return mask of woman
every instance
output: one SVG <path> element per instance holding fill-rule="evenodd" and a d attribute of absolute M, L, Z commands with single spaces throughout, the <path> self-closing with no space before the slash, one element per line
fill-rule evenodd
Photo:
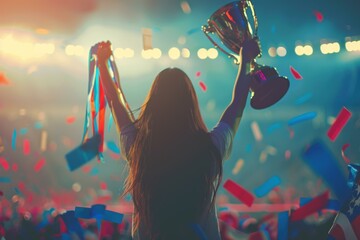
<path fill-rule="evenodd" d="M 250 68 L 250 62 L 261 52 L 257 40 L 252 40 L 245 43 L 239 53 L 241 61 L 233 92 L 233 98 L 221 117 L 217 125 L 209 132 L 206 127 L 200 113 L 197 97 L 190 79 L 183 71 L 177 68 L 168 68 L 160 72 L 155 79 L 148 94 L 137 120 L 133 121 L 126 107 L 120 100 L 120 92 L 113 83 L 107 65 L 109 59 L 112 54 L 110 42 L 102 42 L 94 46 L 97 50 L 97 58 L 101 81 L 120 134 L 120 142 L 122 153 L 129 163 L 129 174 L 126 181 L 125 192 L 132 194 L 134 204 L 133 227 L 133 239 L 167 240 L 186 239 L 199 239 L 202 233 L 210 240 L 220 239 L 218 223 L 214 203 L 217 190 L 221 181 L 222 173 L 222 160 L 229 158 L 233 139 L 238 128 L 248 95 L 250 80 L 246 75 Z"/>

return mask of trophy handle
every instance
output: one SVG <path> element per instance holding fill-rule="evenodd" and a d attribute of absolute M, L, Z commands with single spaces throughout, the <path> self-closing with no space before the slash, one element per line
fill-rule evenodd
<path fill-rule="evenodd" d="M 252 37 L 257 37 L 258 25 L 258 20 L 256 15 L 255 10 L 251 1 L 249 0 L 247 0 L 246 3 L 250 8 L 253 16 L 254 24 L 254 36 Z"/>
<path fill-rule="evenodd" d="M 210 37 L 209 32 L 213 33 L 214 32 L 213 28 L 209 27 L 211 26 L 204 25 L 203 27 L 202 25 L 202 29 L 205 34 L 207 37 L 215 47 L 216 48 L 217 48 L 221 51 L 227 55 L 228 55 L 229 58 L 233 58 L 236 65 L 240 64 L 239 60 L 236 57 L 225 50 L 220 46 Z"/>

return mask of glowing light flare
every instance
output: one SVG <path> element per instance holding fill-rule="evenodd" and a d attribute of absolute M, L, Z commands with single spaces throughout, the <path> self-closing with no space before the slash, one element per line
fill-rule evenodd
<path fill-rule="evenodd" d="M 320 50 L 322 53 L 323 54 L 331 54 L 340 52 L 340 44 L 337 42 L 333 42 L 335 43 L 324 43 L 320 45 Z"/>
<path fill-rule="evenodd" d="M 208 58 L 212 59 L 216 59 L 218 56 L 218 51 L 214 48 L 210 48 L 209 50 L 208 48 L 207 54 Z"/>
<path fill-rule="evenodd" d="M 313 54 L 313 49 L 311 45 L 306 45 L 303 47 L 304 53 L 305 55 L 309 56 Z"/>
<path fill-rule="evenodd" d="M 206 59 L 208 55 L 207 50 L 204 48 L 200 48 L 197 52 L 198 58 L 204 60 L 202 59 Z"/>
<path fill-rule="evenodd" d="M 153 48 L 152 51 L 152 57 L 155 59 L 159 59 L 161 57 L 162 53 L 160 49 L 158 48 Z"/>
<path fill-rule="evenodd" d="M 152 50 L 150 49 L 148 50 L 142 50 L 141 54 L 144 59 L 151 59 L 152 57 Z"/>
<path fill-rule="evenodd" d="M 287 52 L 286 48 L 282 46 L 281 46 L 277 48 L 276 51 L 277 55 L 281 57 L 282 57 L 286 56 Z"/>
<path fill-rule="evenodd" d="M 304 47 L 300 45 L 298 45 L 295 47 L 295 51 L 296 55 L 300 56 L 304 55 Z"/>
<path fill-rule="evenodd" d="M 181 52 L 182 57 L 185 58 L 189 58 L 190 56 L 190 50 L 187 48 L 183 48 Z"/>
<path fill-rule="evenodd" d="M 168 54 L 171 59 L 175 60 L 179 58 L 181 54 L 179 49 L 175 47 L 173 47 L 169 49 Z"/>
<path fill-rule="evenodd" d="M 268 49 L 268 53 L 270 57 L 276 57 L 277 53 L 276 52 L 276 48 L 275 47 L 271 47 Z"/>
<path fill-rule="evenodd" d="M 350 41 L 346 41 L 345 46 L 346 50 L 350 52 L 353 51 L 360 51 L 360 40 L 356 41 L 352 41 L 348 40 Z"/>
<path fill-rule="evenodd" d="M 80 184 L 76 182 L 76 184 L 75 182 L 72 186 L 72 190 L 75 192 L 80 192 L 82 187 L 81 186 Z"/>

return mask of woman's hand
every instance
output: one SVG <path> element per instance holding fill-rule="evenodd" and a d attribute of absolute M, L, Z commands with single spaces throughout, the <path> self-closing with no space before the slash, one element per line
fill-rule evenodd
<path fill-rule="evenodd" d="M 241 53 L 242 51 L 242 56 L 243 62 L 248 63 L 252 61 L 254 59 L 260 54 L 261 54 L 260 44 L 258 38 L 254 38 L 244 42 L 242 47 L 240 50 Z"/>
<path fill-rule="evenodd" d="M 110 41 L 105 41 L 107 42 L 101 41 L 103 42 L 100 42 L 91 47 L 91 54 L 96 56 L 98 61 L 101 62 L 106 63 L 109 58 L 110 58 L 112 54 L 111 43 Z"/>

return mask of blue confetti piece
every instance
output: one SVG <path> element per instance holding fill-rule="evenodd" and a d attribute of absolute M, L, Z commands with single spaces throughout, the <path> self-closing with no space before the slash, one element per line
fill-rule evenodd
<path fill-rule="evenodd" d="M 321 140 L 315 140 L 306 151 L 302 152 L 302 157 L 305 163 L 318 175 L 326 182 L 335 194 L 340 202 L 340 206 L 351 197 L 351 191 L 347 184 L 347 180 L 338 163 L 337 159 L 333 156 L 331 152 Z"/>
<path fill-rule="evenodd" d="M 313 94 L 312 93 L 308 93 L 299 98 L 295 101 L 295 104 L 299 105 L 304 103 L 312 98 Z"/>
<path fill-rule="evenodd" d="M 200 238 L 202 240 L 206 240 L 208 239 L 205 233 L 202 228 L 201 228 L 199 224 L 191 224 L 191 227 L 196 233 Z"/>
<path fill-rule="evenodd" d="M 284 211 L 286 212 L 282 212 L 278 213 L 278 236 L 277 240 L 288 240 L 288 228 L 289 216 L 288 211 Z"/>
<path fill-rule="evenodd" d="M 222 207 L 218 208 L 219 213 L 220 212 L 227 211 L 230 209 L 227 207 Z"/>
<path fill-rule="evenodd" d="M 38 129 L 42 129 L 43 128 L 43 124 L 39 121 L 37 121 L 34 125 L 35 128 Z"/>
<path fill-rule="evenodd" d="M 3 183 L 10 183 L 11 181 L 12 180 L 8 177 L 0 177 L 0 182 Z"/>
<path fill-rule="evenodd" d="M 271 125 L 267 128 L 267 132 L 270 133 L 274 132 L 276 130 L 281 128 L 282 126 L 282 124 L 280 123 L 275 123 Z"/>
<path fill-rule="evenodd" d="M 107 147 L 113 152 L 117 154 L 120 154 L 120 150 L 117 146 L 115 142 L 111 141 L 108 141 L 107 143 Z"/>
<path fill-rule="evenodd" d="M 186 32 L 187 35 L 191 35 L 202 30 L 201 29 L 200 27 L 196 27 L 196 28 L 191 29 Z"/>
<path fill-rule="evenodd" d="M 340 207 L 340 202 L 338 200 L 330 199 L 329 198 L 327 205 L 323 208 L 329 210 L 339 211 L 341 206 Z M 300 207 L 306 204 L 312 200 L 314 199 L 312 198 L 300 198 Z"/>
<path fill-rule="evenodd" d="M 16 187 L 15 186 L 14 190 L 17 195 L 21 195 L 22 194 L 20 190 Z"/>
<path fill-rule="evenodd" d="M 28 129 L 26 128 L 21 128 L 19 132 L 20 135 L 25 135 L 28 131 Z"/>
<path fill-rule="evenodd" d="M 16 129 L 13 130 L 12 139 L 12 148 L 15 152 L 16 150 L 16 145 L 17 133 Z"/>
<path fill-rule="evenodd" d="M 281 179 L 278 176 L 274 176 L 272 177 L 260 186 L 254 190 L 254 192 L 257 197 L 262 197 L 268 194 L 273 188 L 277 186 L 281 183 Z"/>
<path fill-rule="evenodd" d="M 70 171 L 73 171 L 79 168 L 91 160 L 99 153 L 100 135 L 96 135 L 90 138 L 83 144 L 77 147 L 65 155 L 66 160 Z"/>
<path fill-rule="evenodd" d="M 69 233 L 74 233 L 82 240 L 84 239 L 84 231 L 80 223 L 76 217 L 75 216 L 75 211 L 71 210 L 70 211 L 66 211 L 63 215 L 62 213 L 61 216 L 66 226 Z"/>
<path fill-rule="evenodd" d="M 314 119 L 317 115 L 317 113 L 315 112 L 307 112 L 309 113 L 305 113 L 300 115 L 293 118 L 288 121 L 288 125 L 291 126 L 304 121 Z"/>
<path fill-rule="evenodd" d="M 99 169 L 95 167 L 93 168 L 92 169 L 90 173 L 91 176 L 95 176 L 99 174 Z"/>

